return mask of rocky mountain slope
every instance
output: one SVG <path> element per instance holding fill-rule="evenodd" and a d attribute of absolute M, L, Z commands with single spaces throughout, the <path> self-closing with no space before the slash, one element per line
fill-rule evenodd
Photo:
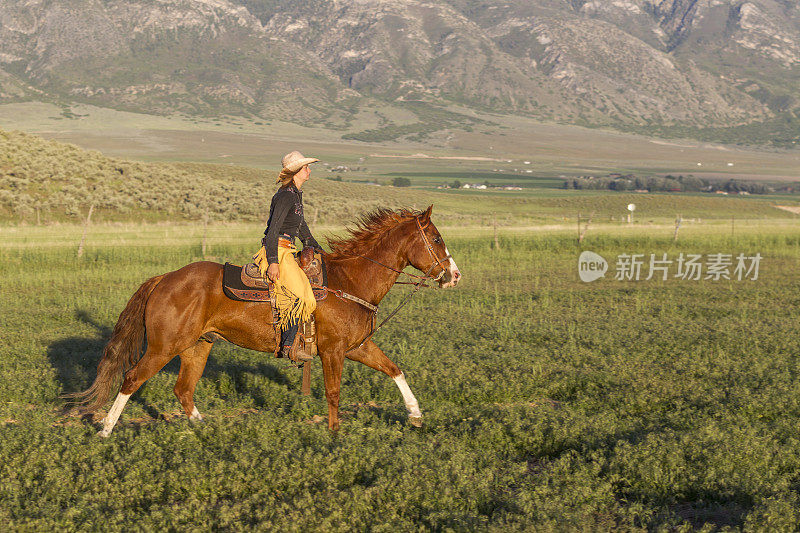
<path fill-rule="evenodd" d="M 77 0 L 67 3 L 51 0 L 4 0 L 0 5 L 0 101 L 55 98 L 148 112 L 246 116 L 322 122 L 331 127 L 352 127 L 364 109 L 378 110 L 385 126 L 394 120 L 379 110 L 409 108 L 424 124 L 428 110 L 449 103 L 500 113 L 511 113 L 588 125 L 636 125 L 733 126 L 795 115 L 800 103 L 800 6 L 795 0 L 305 0 Z"/>

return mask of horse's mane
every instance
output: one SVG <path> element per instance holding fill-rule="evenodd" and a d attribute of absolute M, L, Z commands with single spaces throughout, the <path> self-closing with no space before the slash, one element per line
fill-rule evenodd
<path fill-rule="evenodd" d="M 400 224 L 419 216 L 421 212 L 405 209 L 393 210 L 386 208 L 378 208 L 370 212 L 360 215 L 357 219 L 354 226 L 347 228 L 347 234 L 340 238 L 327 238 L 331 252 L 328 256 L 333 260 L 345 258 L 364 253 L 372 249 L 386 232 Z"/>

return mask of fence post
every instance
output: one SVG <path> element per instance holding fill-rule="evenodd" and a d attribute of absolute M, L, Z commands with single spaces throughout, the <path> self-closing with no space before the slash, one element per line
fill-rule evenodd
<path fill-rule="evenodd" d="M 204 260 L 206 256 L 207 246 L 207 242 L 208 220 L 208 216 L 206 212 L 203 221 L 203 235 L 201 245 L 201 254 Z"/>
<path fill-rule="evenodd" d="M 82 257 L 88 228 L 95 204 L 94 205 L 94 201 L 90 206 L 87 216 L 84 222 L 84 225 L 82 235 L 77 254 L 78 258 Z"/>
<path fill-rule="evenodd" d="M 580 217 L 579 220 L 579 238 L 578 240 L 579 244 L 581 243 L 585 236 L 585 235 L 589 228 L 589 226 L 593 218 L 594 214 L 594 212 L 592 212 L 589 216 L 589 217 L 583 230 L 581 232 L 580 227 Z"/>
<path fill-rule="evenodd" d="M 496 218 L 496 217 L 493 213 L 492 219 L 493 223 L 494 235 L 494 246 L 495 250 L 499 250 L 500 248 L 498 237 Z"/>
<path fill-rule="evenodd" d="M 311 383 L 310 373 L 311 361 L 306 361 L 303 366 L 301 393 L 302 395 L 307 396 L 311 394 L 310 387 L 310 381 Z"/>

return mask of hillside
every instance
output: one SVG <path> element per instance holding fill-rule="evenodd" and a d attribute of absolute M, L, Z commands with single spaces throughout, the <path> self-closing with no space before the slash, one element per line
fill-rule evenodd
<path fill-rule="evenodd" d="M 263 221 L 268 213 L 270 199 L 276 188 L 274 181 L 277 169 L 269 171 L 241 166 L 191 163 L 147 163 L 107 157 L 97 152 L 23 133 L 0 131 L 0 221 L 29 223 L 80 222 L 93 204 L 93 221 L 152 221 L 156 220 L 215 221 Z M 686 217 L 709 219 L 734 216 L 738 219 L 753 218 L 791 218 L 797 215 L 775 208 L 772 198 L 720 198 L 713 195 L 693 195 L 626 194 L 598 191 L 589 192 L 534 188 L 524 192 L 474 193 L 466 191 L 436 192 L 422 188 L 399 188 L 325 179 L 320 171 L 305 185 L 307 213 L 311 224 L 346 225 L 361 213 L 379 206 L 422 208 L 434 203 L 437 222 L 462 226 L 490 225 L 494 221 L 501 225 L 523 225 L 562 222 L 581 214 L 595 213 L 598 222 L 619 220 L 629 202 L 636 202 L 642 220 L 670 219 L 679 213 Z M 794 200 L 780 200 L 794 206 Z"/>
<path fill-rule="evenodd" d="M 0 131 L 0 218 L 31 221 L 80 221 L 91 205 L 95 206 L 93 220 L 154 220 L 165 219 L 204 220 L 264 220 L 268 214 L 270 200 L 276 188 L 274 180 L 277 173 L 237 166 L 182 163 L 146 163 L 106 157 L 95 151 L 86 151 L 73 145 L 44 140 L 39 137 L 19 132 Z M 311 220 L 341 225 L 362 211 L 380 206 L 403 206 L 424 207 L 429 199 L 426 192 L 380 187 L 372 186 L 313 178 L 306 187 L 307 214 Z"/>
<path fill-rule="evenodd" d="M 0 102 L 56 99 L 152 113 L 252 117 L 309 122 L 346 131 L 355 139 L 392 139 L 449 127 L 464 129 L 480 123 L 467 115 L 446 115 L 440 107 L 452 105 L 504 114 L 519 114 L 559 122 L 721 138 L 732 137 L 727 128 L 756 123 L 768 134 L 786 140 L 796 128 L 800 74 L 800 5 L 786 0 L 627 0 L 621 3 L 578 0 L 437 0 L 323 1 L 253 0 L 79 0 L 67 6 L 58 2 L 7 0 L 0 4 Z"/>

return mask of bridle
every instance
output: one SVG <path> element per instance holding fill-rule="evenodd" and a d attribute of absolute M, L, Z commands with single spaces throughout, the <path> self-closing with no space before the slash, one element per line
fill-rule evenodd
<path fill-rule="evenodd" d="M 422 276 L 412 274 L 399 270 L 368 257 L 361 254 L 351 254 L 352 256 L 362 258 L 400 274 L 408 276 L 410 278 L 415 278 L 421 280 L 418 282 L 406 282 L 396 281 L 395 284 L 407 284 L 418 285 L 421 283 L 423 287 L 431 287 L 423 283 L 426 281 L 439 281 L 446 271 L 446 268 L 442 266 L 442 263 L 452 258 L 451 254 L 446 255 L 443 259 L 437 259 L 433 251 L 433 247 L 423 230 L 430 224 L 430 220 L 423 227 L 420 222 L 419 217 L 415 217 L 416 224 L 422 238 L 424 245 L 430 256 L 433 262 L 428 271 Z M 438 266 L 443 270 L 435 277 L 429 275 L 435 266 Z"/>
<path fill-rule="evenodd" d="M 423 227 L 417 215 L 415 221 L 425 247 L 433 261 L 429 269 L 421 276 L 407 273 L 360 254 L 351 254 L 355 257 L 360 257 L 400 274 L 404 274 L 412 278 L 418 278 L 418 282 L 404 282 L 394 281 L 398 284 L 410 284 L 416 286 L 398 306 L 376 327 L 375 320 L 379 307 L 340 290 L 330 289 L 326 287 L 313 287 L 320 289 L 324 289 L 340 298 L 351 300 L 370 310 L 372 314 L 372 330 L 354 347 L 345 351 L 346 354 L 361 347 L 390 319 L 404 306 L 408 303 L 413 295 L 422 287 L 431 287 L 423 282 L 428 281 L 439 281 L 446 272 L 446 268 L 441 265 L 453 257 L 449 254 L 439 260 L 435 254 L 433 248 L 424 231 L 430 223 L 430 219 Z M 441 272 L 435 277 L 430 275 L 436 265 L 441 268 Z"/>
<path fill-rule="evenodd" d="M 424 231 L 430 223 L 430 218 L 423 228 L 418 215 L 415 220 L 424 244 L 433 262 L 426 276 L 426 278 L 434 266 L 438 266 L 442 269 L 439 275 L 435 278 L 429 278 L 437 282 L 446 272 L 446 268 L 442 264 L 443 262 L 452 258 L 451 254 L 446 255 L 443 259 L 437 259 L 434 253 L 432 244 L 429 241 Z"/>

